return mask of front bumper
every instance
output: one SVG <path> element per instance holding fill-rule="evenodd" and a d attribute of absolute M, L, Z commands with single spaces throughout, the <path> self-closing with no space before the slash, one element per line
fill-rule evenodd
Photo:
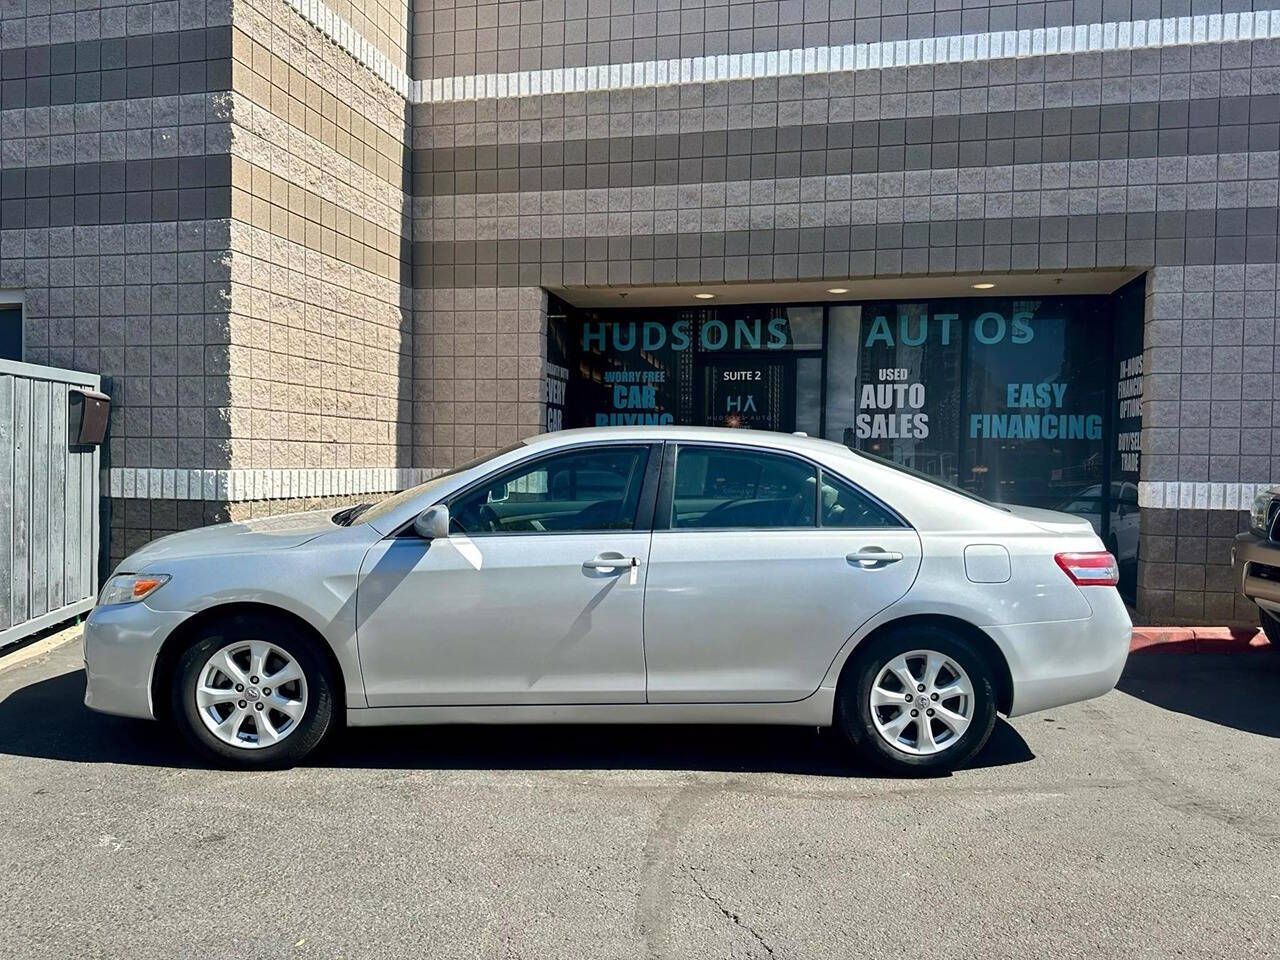
<path fill-rule="evenodd" d="M 1237 592 L 1272 613 L 1280 613 L 1280 543 L 1265 539 L 1249 531 L 1236 536 L 1232 550 L 1232 562 Z"/>
<path fill-rule="evenodd" d="M 157 611 L 140 602 L 94 607 L 85 624 L 82 643 L 87 682 L 85 697 L 85 705 L 97 711 L 125 716 L 152 719 L 156 716 L 151 696 L 151 682 L 158 653 L 165 639 L 190 613 L 178 611 Z"/>
<path fill-rule="evenodd" d="M 1103 695 L 1115 687 L 1127 662 L 1132 636 L 1132 625 L 1122 599 L 1115 588 L 1087 587 L 1080 591 L 1088 599 L 1093 615 L 1084 619 L 1011 625 L 985 628 L 1006 656 L 1013 682 L 1011 717 L 1070 704 Z"/>

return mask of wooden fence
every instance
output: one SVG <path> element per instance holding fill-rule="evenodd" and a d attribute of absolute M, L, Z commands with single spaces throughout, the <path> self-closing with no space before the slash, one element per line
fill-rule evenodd
<path fill-rule="evenodd" d="M 68 393 L 80 387 L 98 391 L 101 379 L 96 375 L 0 359 L 0 648 L 92 608 L 98 587 L 99 525 L 99 447 L 71 445 L 68 436 Z"/>

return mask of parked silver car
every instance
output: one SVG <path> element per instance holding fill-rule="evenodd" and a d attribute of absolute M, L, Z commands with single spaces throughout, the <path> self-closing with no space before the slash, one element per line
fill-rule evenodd
<path fill-rule="evenodd" d="M 538 722 L 834 724 L 869 760 L 895 771 L 943 770 L 968 761 L 987 741 L 998 711 L 1013 716 L 1098 696 L 1114 687 L 1128 656 L 1131 626 L 1115 585 L 1117 568 L 1086 519 L 1043 510 L 989 504 L 915 473 L 819 439 L 736 430 L 644 427 L 575 430 L 539 436 L 371 505 L 220 525 L 161 538 L 126 559 L 108 582 L 83 634 L 90 708 L 173 723 L 214 758 L 245 766 L 287 765 L 308 753 L 342 720 L 351 725 Z"/>

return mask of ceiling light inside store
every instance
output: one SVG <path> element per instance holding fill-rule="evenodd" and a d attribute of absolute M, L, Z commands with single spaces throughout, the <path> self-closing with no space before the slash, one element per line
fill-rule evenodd
<path fill-rule="evenodd" d="M 834 288 L 830 288 L 826 291 L 830 294 L 838 295 L 848 293 L 848 288 L 836 287 Z"/>
<path fill-rule="evenodd" d="M 694 294 L 694 298 L 705 300 L 713 299 L 715 295 L 711 293 L 698 293 Z"/>
<path fill-rule="evenodd" d="M 996 285 L 992 282 L 981 282 L 972 284 L 972 289 L 983 290 L 988 290 L 994 288 Z"/>

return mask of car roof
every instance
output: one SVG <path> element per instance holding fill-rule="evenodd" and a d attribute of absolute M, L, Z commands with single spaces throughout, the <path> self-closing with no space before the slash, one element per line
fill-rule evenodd
<path fill-rule="evenodd" d="M 684 426 L 644 425 L 577 428 L 536 435 L 525 440 L 526 445 L 553 447 L 588 441 L 630 440 L 645 442 L 671 441 L 735 443 L 819 454 L 850 453 L 849 449 L 842 444 L 805 435 L 737 428 Z"/>

